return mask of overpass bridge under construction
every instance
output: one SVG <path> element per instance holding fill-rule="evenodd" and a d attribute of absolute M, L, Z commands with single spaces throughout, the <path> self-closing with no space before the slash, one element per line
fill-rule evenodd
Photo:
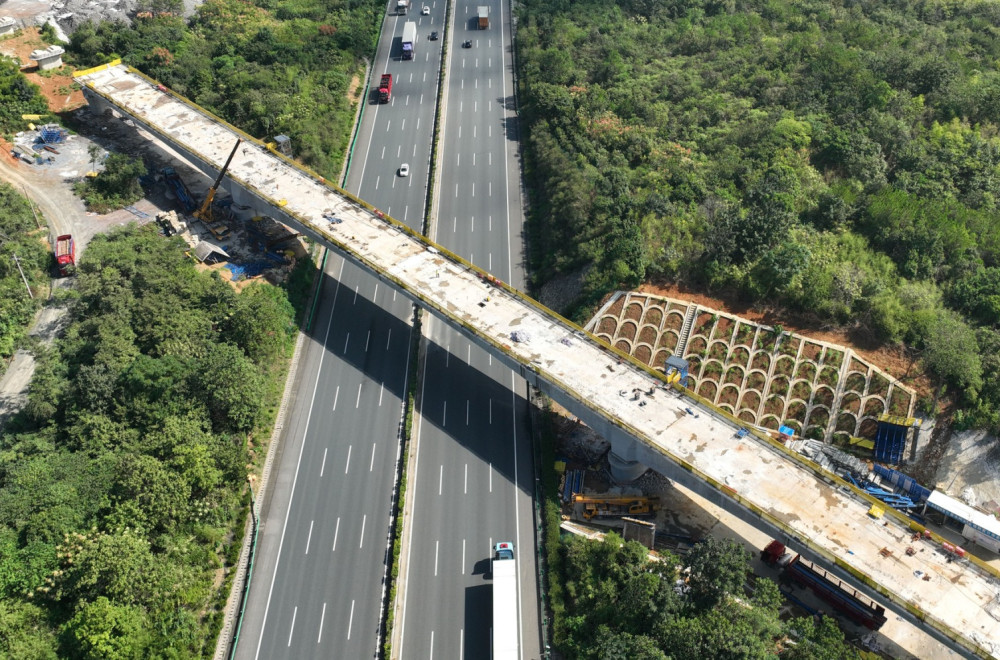
<path fill-rule="evenodd" d="M 618 352 L 555 313 L 437 245 L 133 69 L 115 62 L 75 74 L 94 112 L 116 111 L 170 146 L 210 176 L 217 175 L 239 136 L 244 139 L 223 182 L 237 204 L 250 206 L 293 227 L 362 266 L 485 349 L 605 437 L 612 444 L 612 467 L 622 476 L 638 476 L 648 465 L 827 567 L 963 655 L 1000 658 L 1000 574 L 971 554 L 959 559 L 948 553 L 943 539 L 933 534 L 913 540 L 925 528 L 890 509 L 882 521 L 866 515 L 875 499 L 763 435 L 738 433 L 741 423 L 691 393 L 668 385 L 662 375 Z"/>

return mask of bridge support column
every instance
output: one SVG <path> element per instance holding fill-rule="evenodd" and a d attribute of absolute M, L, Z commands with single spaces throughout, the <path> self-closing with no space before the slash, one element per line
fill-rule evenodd
<path fill-rule="evenodd" d="M 617 483 L 629 483 L 636 480 L 649 469 L 648 466 L 638 461 L 632 461 L 619 457 L 612 448 L 608 455 L 611 474 Z"/>

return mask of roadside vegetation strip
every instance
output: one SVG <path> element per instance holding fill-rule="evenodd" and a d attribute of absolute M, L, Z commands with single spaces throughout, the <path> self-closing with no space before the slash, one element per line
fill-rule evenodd
<path fill-rule="evenodd" d="M 0 325 L 0 377 L 6 371 L 7 363 L 17 348 L 25 339 L 35 313 L 41 306 L 51 285 L 49 277 L 51 255 L 45 244 L 46 232 L 37 228 L 30 202 L 11 186 L 0 182 L 0 244 L 3 248 L 7 265 L 0 272 L 0 308 L 3 312 L 3 321 Z"/>

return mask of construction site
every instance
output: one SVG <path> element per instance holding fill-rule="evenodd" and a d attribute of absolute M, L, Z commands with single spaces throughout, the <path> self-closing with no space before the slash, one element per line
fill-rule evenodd
<path fill-rule="evenodd" d="M 71 188 L 74 182 L 98 175 L 109 152 L 127 153 L 142 158 L 148 170 L 140 179 L 144 198 L 122 210 L 99 216 L 87 213 L 88 225 L 105 226 L 135 222 L 140 225 L 155 222 L 164 236 L 178 236 L 188 244 L 190 257 L 209 266 L 219 265 L 229 273 L 223 277 L 236 283 L 261 276 L 276 284 L 284 279 L 296 261 L 308 255 L 308 247 L 298 233 L 270 217 L 256 214 L 248 207 L 234 204 L 232 198 L 215 183 L 176 155 L 164 150 L 145 148 L 145 141 L 136 141 L 135 126 L 130 120 L 108 116 L 96 124 L 90 123 L 88 128 L 97 131 L 90 135 L 74 133 L 56 124 L 33 125 L 31 116 L 25 120 L 27 129 L 14 135 L 11 153 L 26 166 L 55 185 Z M 63 229 L 84 246 L 94 232 L 93 227 L 74 226 Z"/>

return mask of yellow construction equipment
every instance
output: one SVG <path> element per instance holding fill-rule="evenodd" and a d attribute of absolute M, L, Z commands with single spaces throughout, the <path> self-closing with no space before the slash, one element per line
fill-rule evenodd
<path fill-rule="evenodd" d="M 21 117 L 22 120 L 31 121 L 40 121 L 43 117 L 48 115 L 38 114 L 22 114 Z"/>
<path fill-rule="evenodd" d="M 595 517 L 613 517 L 650 515 L 655 509 L 655 499 L 643 497 L 629 496 L 592 497 L 578 494 L 574 496 L 574 503 L 583 505 L 582 515 L 585 520 L 589 520 Z"/>
<path fill-rule="evenodd" d="M 194 216 L 209 225 L 213 222 L 212 205 L 216 192 L 224 176 L 242 141 L 239 137 L 231 152 L 213 185 L 209 190 L 202 205 L 198 210 L 194 212 Z"/>

